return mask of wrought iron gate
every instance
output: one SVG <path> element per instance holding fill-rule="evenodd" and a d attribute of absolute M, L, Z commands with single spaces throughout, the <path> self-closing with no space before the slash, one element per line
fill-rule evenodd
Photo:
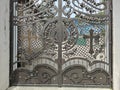
<path fill-rule="evenodd" d="M 111 52 L 111 0 L 13 0 L 11 9 L 12 19 L 11 25 L 12 29 L 13 45 L 13 55 L 11 55 L 11 85 L 46 85 L 67 86 L 92 86 L 109 87 L 111 86 L 112 72 L 111 67 L 112 69 Z"/>

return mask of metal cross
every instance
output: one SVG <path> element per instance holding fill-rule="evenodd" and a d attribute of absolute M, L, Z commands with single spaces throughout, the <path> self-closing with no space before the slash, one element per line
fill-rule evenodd
<path fill-rule="evenodd" d="M 86 39 L 90 38 L 90 48 L 89 53 L 92 54 L 94 53 L 93 48 L 93 39 L 100 41 L 99 40 L 100 36 L 99 35 L 95 35 L 94 37 L 93 32 L 95 31 L 91 29 L 89 32 L 90 32 L 90 36 L 86 35 L 83 35 L 83 38 Z"/>
<path fill-rule="evenodd" d="M 27 37 L 28 43 L 28 52 L 31 53 L 31 45 L 32 41 L 31 43 L 32 39 L 38 40 L 36 39 L 38 38 L 37 35 L 34 35 L 33 37 L 31 30 L 26 31 L 28 32 L 28 35 L 26 36 L 23 35 L 21 36 L 22 40 L 26 39 Z"/>

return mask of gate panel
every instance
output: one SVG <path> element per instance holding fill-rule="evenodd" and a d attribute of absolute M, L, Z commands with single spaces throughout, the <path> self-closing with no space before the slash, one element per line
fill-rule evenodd
<path fill-rule="evenodd" d="M 12 77 L 11 81 L 12 85 L 46 85 L 69 86 L 100 86 L 111 87 L 111 60 L 109 52 L 110 52 L 110 48 L 109 43 L 110 43 L 109 38 L 111 38 L 110 34 L 111 30 L 110 25 L 111 27 L 111 14 L 110 10 L 111 6 L 111 1 L 103 0 L 95 0 L 97 1 L 91 0 L 20 0 L 16 1 L 13 1 L 13 28 L 14 38 L 13 62 L 12 69 L 13 67 L 12 73 Z"/>
<path fill-rule="evenodd" d="M 12 77 L 12 84 L 15 85 L 30 85 L 37 84 L 35 85 L 55 84 L 55 86 L 58 82 L 58 76 L 57 78 L 58 72 L 58 65 L 57 61 L 58 57 L 58 46 L 55 41 L 56 40 L 54 39 L 58 37 L 56 35 L 55 38 L 53 36 L 56 32 L 56 22 L 55 20 L 52 20 L 57 15 L 57 6 L 55 5 L 56 1 L 48 0 L 18 0 L 18 2 L 13 2 L 14 10 L 14 30 L 16 31 L 17 37 L 17 41 L 16 39 L 17 45 L 16 53 L 18 58 L 13 61 L 13 65 L 14 69 Z M 51 19 L 53 22 L 51 24 Z"/>

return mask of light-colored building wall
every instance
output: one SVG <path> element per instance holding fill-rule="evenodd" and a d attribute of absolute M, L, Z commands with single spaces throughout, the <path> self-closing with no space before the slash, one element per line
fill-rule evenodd
<path fill-rule="evenodd" d="M 0 0 L 0 90 L 6 90 L 8 88 L 9 82 L 9 31 L 10 33 L 9 28 L 9 1 L 11 0 Z M 120 9 L 119 11 L 120 7 L 120 0 L 113 0 L 113 89 L 116 90 L 120 90 Z M 112 89 L 98 88 L 100 89 L 96 88 L 71 88 L 73 87 L 69 88 L 65 88 L 49 87 L 12 87 L 8 89 L 11 90 L 50 90 L 48 89 L 55 90 L 110 90 Z"/>
<path fill-rule="evenodd" d="M 120 0 L 113 0 L 113 84 L 114 90 L 120 90 L 120 18 L 119 20 L 120 16 Z"/>
<path fill-rule="evenodd" d="M 9 31 L 10 33 L 9 28 L 9 0 L 0 0 L 0 90 L 4 90 L 8 87 L 9 83 Z"/>

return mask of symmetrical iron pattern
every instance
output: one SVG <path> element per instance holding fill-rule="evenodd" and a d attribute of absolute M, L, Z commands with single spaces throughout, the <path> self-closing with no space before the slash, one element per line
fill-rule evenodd
<path fill-rule="evenodd" d="M 109 52 L 110 52 L 109 43 L 110 43 L 109 38 L 111 37 L 109 33 L 111 30 L 111 0 L 13 0 L 13 19 L 14 39 L 14 48 L 13 53 L 14 53 L 11 79 L 12 85 L 45 85 L 68 86 L 86 86 L 111 87 L 111 60 Z"/>

